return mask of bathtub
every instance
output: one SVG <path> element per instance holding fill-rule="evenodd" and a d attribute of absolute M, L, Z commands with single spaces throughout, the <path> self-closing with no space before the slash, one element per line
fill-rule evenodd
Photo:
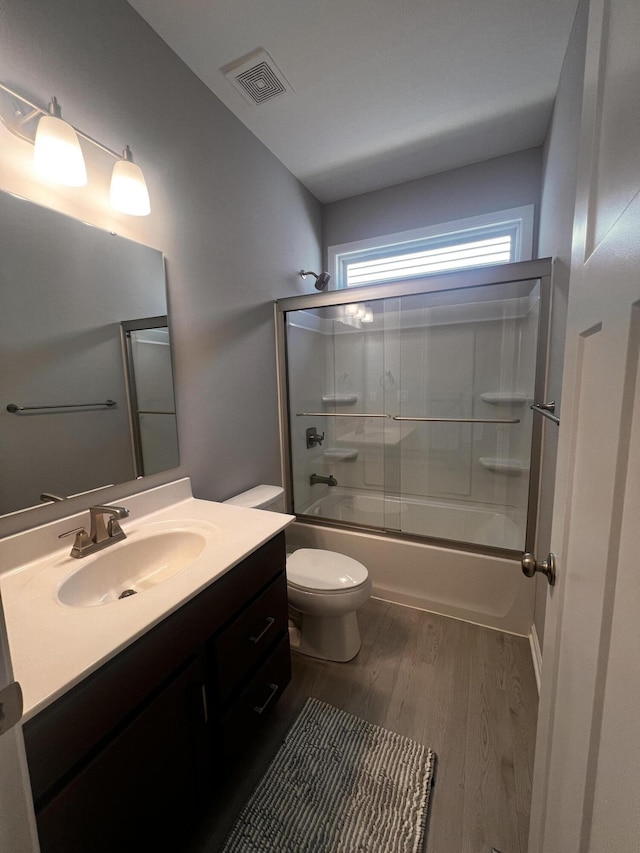
<path fill-rule="evenodd" d="M 304 510 L 304 514 L 326 519 L 333 519 L 348 523 L 396 529 L 415 535 L 430 535 L 437 538 L 486 546 L 521 551 L 526 520 L 523 513 L 515 511 L 506 513 L 502 510 L 459 501 L 439 501 L 413 497 L 386 496 L 378 492 L 333 487 L 322 497 L 312 503 Z"/>
<path fill-rule="evenodd" d="M 287 531 L 288 548 L 313 547 L 337 551 L 357 559 L 367 566 L 372 581 L 374 597 L 427 610 L 526 637 L 530 635 L 533 618 L 535 584 L 522 575 L 519 558 L 498 557 L 406 539 L 388 532 L 383 534 L 330 526 L 330 519 L 373 526 L 398 527 L 401 519 L 404 532 L 422 534 L 431 529 L 441 537 L 521 550 L 518 517 L 464 503 L 453 505 L 442 502 L 384 496 L 373 492 L 360 492 L 334 487 L 304 510 L 307 518 L 297 520 Z M 321 525 L 313 524 L 313 516 L 328 520 Z"/>

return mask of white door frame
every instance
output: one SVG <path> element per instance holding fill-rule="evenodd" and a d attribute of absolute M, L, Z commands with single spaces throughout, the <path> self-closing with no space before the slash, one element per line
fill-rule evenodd
<path fill-rule="evenodd" d="M 529 853 L 635 853 L 640 847 L 640 783 L 637 776 L 640 753 L 640 634 L 636 603 L 640 601 L 640 375 L 640 192 L 638 98 L 640 87 L 640 7 L 637 0 L 590 0 L 575 219 L 551 549 L 558 557 L 558 585 L 548 593 L 529 844 Z"/>

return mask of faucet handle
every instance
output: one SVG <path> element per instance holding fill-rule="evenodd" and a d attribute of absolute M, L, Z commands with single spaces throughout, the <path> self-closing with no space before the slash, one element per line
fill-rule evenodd
<path fill-rule="evenodd" d="M 78 557 L 82 556 L 86 548 L 91 545 L 91 538 L 84 527 L 78 527 L 65 532 L 59 535 L 58 538 L 63 538 L 75 534 L 75 539 L 71 551 L 71 557 Z"/>
<path fill-rule="evenodd" d="M 58 538 L 63 538 L 71 535 L 75 533 L 88 535 L 84 526 L 81 527 L 77 527 L 62 533 L 58 535 Z"/>
<path fill-rule="evenodd" d="M 110 538 L 119 535 L 126 539 L 126 536 L 120 525 L 117 517 L 114 516 L 108 519 L 107 526 L 107 532 Z"/>

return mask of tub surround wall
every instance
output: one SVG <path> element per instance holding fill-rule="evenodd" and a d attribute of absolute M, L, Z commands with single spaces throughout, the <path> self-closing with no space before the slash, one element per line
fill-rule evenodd
<path fill-rule="evenodd" d="M 125 0 L 57 0 L 55 6 L 32 0 L 1 0 L 0 5 L 0 80 L 44 106 L 55 93 L 69 121 L 116 150 L 129 143 L 144 171 L 151 197 L 152 215 L 141 218 L 120 215 L 108 207 L 108 185 L 113 160 L 86 147 L 89 187 L 76 189 L 47 185 L 32 176 L 32 147 L 11 136 L 0 123 L 0 187 L 164 251 L 166 256 L 181 460 L 181 468 L 144 480 L 150 487 L 184 474 L 191 475 L 196 496 L 219 500 L 259 482 L 278 482 L 280 473 L 274 339 L 271 303 L 275 298 L 309 291 L 296 270 L 320 267 L 320 204 L 167 47 Z M 66 507 L 46 507 L 21 515 L 0 519 L 0 536 L 79 510 L 96 499 L 92 496 Z M 100 501 L 113 500 L 140 490 L 139 481 L 100 493 Z M 257 417 L 260 422 L 260 441 L 254 440 Z"/>

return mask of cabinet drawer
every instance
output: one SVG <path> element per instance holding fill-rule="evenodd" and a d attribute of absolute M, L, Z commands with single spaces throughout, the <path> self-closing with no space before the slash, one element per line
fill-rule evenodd
<path fill-rule="evenodd" d="M 291 667 L 289 637 L 287 632 L 282 638 L 263 664 L 260 670 L 229 708 L 221 719 L 219 725 L 220 744 L 226 758 L 232 758 L 234 753 L 240 750 L 247 739 L 255 730 L 258 723 L 275 705 L 291 678 Z"/>
<path fill-rule="evenodd" d="M 249 606 L 212 642 L 218 688 L 218 701 L 223 702 L 265 655 L 268 650 L 282 634 L 288 630 L 288 611 L 285 574 L 281 573 L 263 593 Z"/>

